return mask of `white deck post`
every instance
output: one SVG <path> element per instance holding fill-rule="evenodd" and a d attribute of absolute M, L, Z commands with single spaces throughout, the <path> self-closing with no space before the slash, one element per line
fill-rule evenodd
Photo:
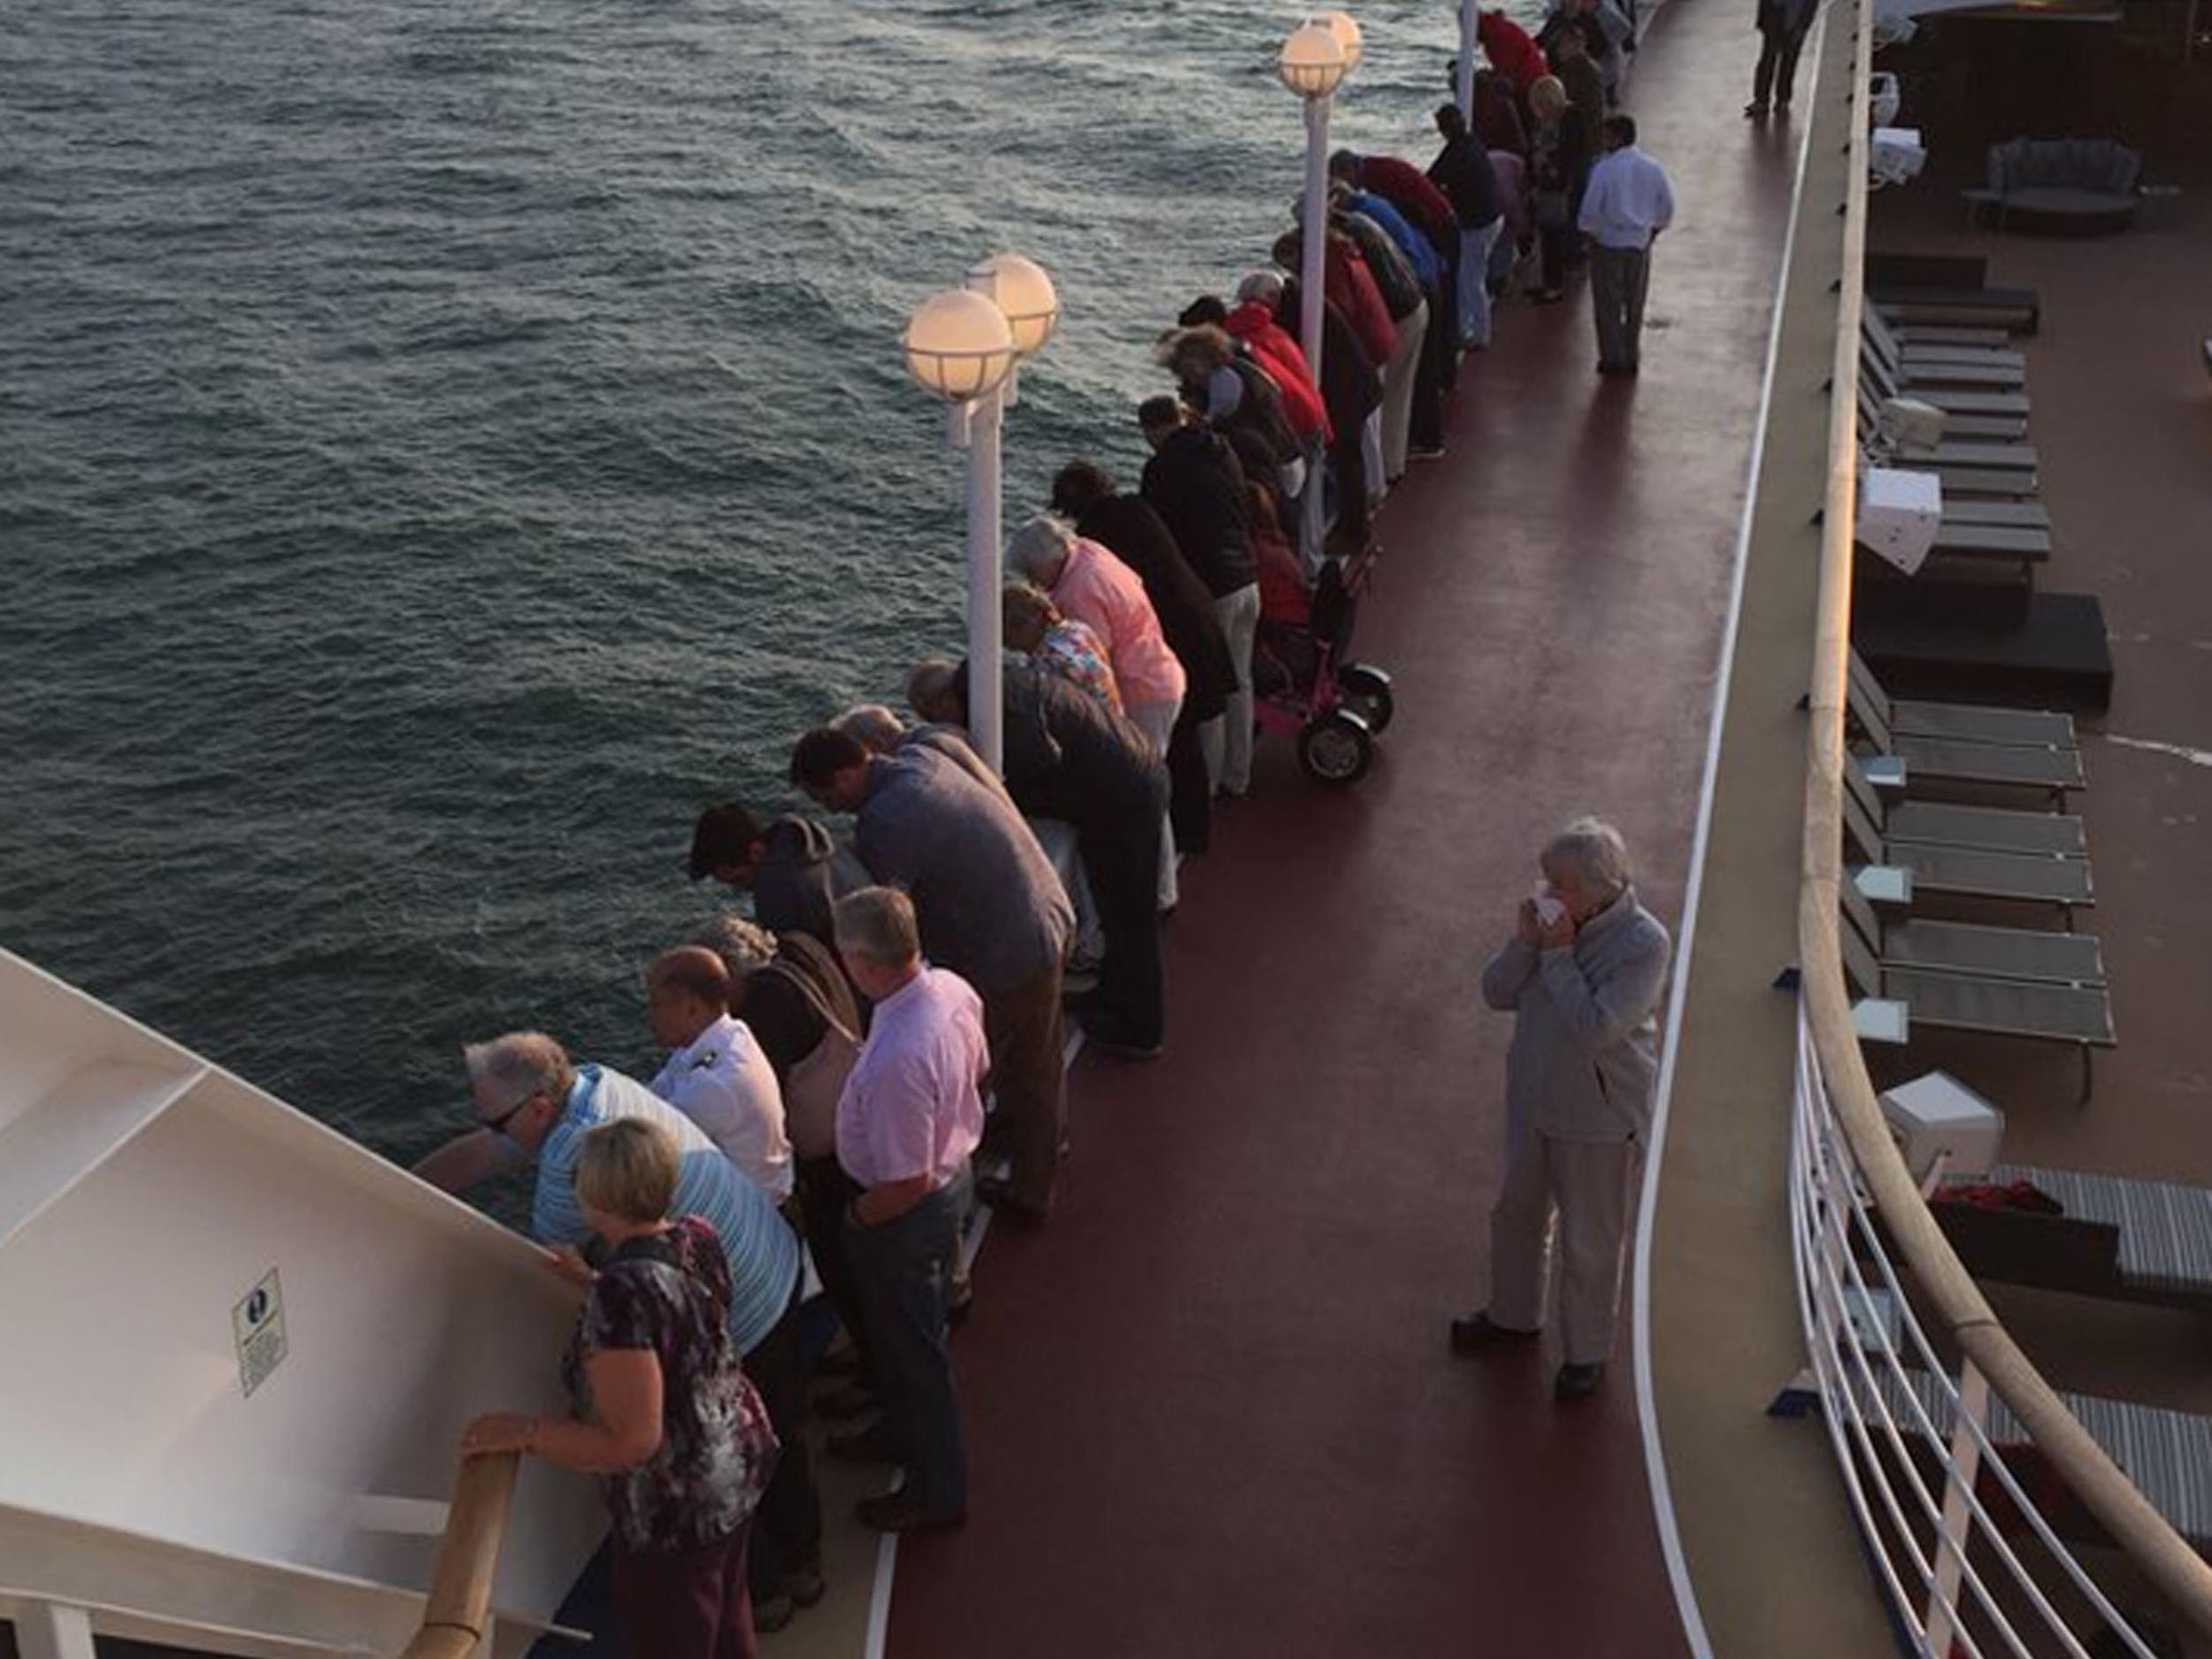
<path fill-rule="evenodd" d="M 1968 1499 L 1978 1473 L 1979 1445 L 1974 1431 L 1984 1426 L 1988 1417 L 1988 1381 L 1970 1360 L 1962 1360 L 1958 1415 L 1952 1430 L 1940 1537 L 1925 1624 L 1929 1652 L 1947 1654 L 1958 1623 L 1955 1612 L 1970 1529 Z"/>

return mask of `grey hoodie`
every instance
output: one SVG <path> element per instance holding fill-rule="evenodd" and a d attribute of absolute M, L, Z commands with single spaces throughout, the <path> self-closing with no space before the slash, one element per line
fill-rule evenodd
<path fill-rule="evenodd" d="M 826 827 L 810 818 L 787 814 L 771 822 L 764 836 L 764 852 L 753 883 L 754 913 L 760 925 L 774 932 L 798 931 L 811 935 L 834 950 L 832 907 L 835 900 L 867 883 L 866 872 L 849 851 L 840 847 Z"/>
<path fill-rule="evenodd" d="M 1508 1121 L 1559 1140 L 1611 1142 L 1643 1138 L 1648 1131 L 1656 1071 L 1656 1015 L 1669 962 L 1670 942 L 1666 929 L 1639 904 L 1632 887 L 1581 926 L 1571 945 L 1541 951 L 1511 936 L 1488 962 L 1482 975 L 1482 995 L 1489 1007 L 1517 1016 L 1507 1062 Z"/>

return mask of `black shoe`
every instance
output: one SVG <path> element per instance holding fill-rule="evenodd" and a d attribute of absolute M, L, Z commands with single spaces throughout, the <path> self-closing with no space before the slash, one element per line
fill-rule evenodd
<path fill-rule="evenodd" d="M 1094 1008 L 1086 1010 L 1078 1018 L 1088 1045 L 1109 1057 L 1131 1061 L 1156 1061 L 1163 1053 L 1163 1046 L 1156 1039 L 1148 1040 L 1132 1033 L 1127 1027 Z"/>
<path fill-rule="evenodd" d="M 863 1429 L 832 1434 L 826 1440 L 826 1452 L 833 1460 L 845 1463 L 872 1464 L 895 1464 L 901 1460 L 889 1424 L 879 1419 Z"/>
<path fill-rule="evenodd" d="M 1763 120 L 1770 111 L 1766 104 L 1755 100 L 1746 105 L 1742 112 L 1746 118 L 1755 120 Z M 1787 109 L 1786 103 L 1782 107 Z"/>
<path fill-rule="evenodd" d="M 1523 1331 L 1502 1326 L 1493 1321 L 1486 1311 L 1479 1311 L 1467 1317 L 1452 1319 L 1450 1326 L 1450 1347 L 1455 1354 L 1464 1356 L 1534 1342 L 1540 1333 L 1535 1331 Z"/>
<path fill-rule="evenodd" d="M 1420 461 L 1441 459 L 1447 452 L 1440 444 L 1409 444 L 1408 452 L 1409 459 Z"/>
<path fill-rule="evenodd" d="M 1554 1391 L 1555 1400 L 1563 1402 L 1579 1402 L 1589 1398 L 1596 1390 L 1606 1370 L 1602 1362 L 1585 1363 L 1563 1363 L 1556 1374 Z"/>
<path fill-rule="evenodd" d="M 929 1511 L 902 1491 L 864 1499 L 856 1505 L 854 1514 L 861 1525 L 877 1532 L 894 1532 L 949 1529 L 964 1525 L 965 1510 Z"/>
<path fill-rule="evenodd" d="M 1048 1217 L 1048 1206 L 1038 1206 L 1016 1197 L 1008 1179 L 1002 1176 L 987 1175 L 977 1179 L 973 1186 L 978 1201 L 990 1206 L 997 1217 L 1033 1227 L 1041 1226 Z"/>
<path fill-rule="evenodd" d="M 783 1593 L 800 1609 L 810 1608 L 819 1603 L 826 1594 L 826 1583 L 818 1561 L 808 1566 L 790 1570 L 786 1572 L 781 1587 Z"/>
<path fill-rule="evenodd" d="M 780 1589 L 767 1595 L 756 1594 L 751 1599 L 753 1625 L 756 1632 L 764 1634 L 774 1633 L 788 1625 L 795 1615 L 796 1604 L 795 1598 L 786 1591 Z"/>

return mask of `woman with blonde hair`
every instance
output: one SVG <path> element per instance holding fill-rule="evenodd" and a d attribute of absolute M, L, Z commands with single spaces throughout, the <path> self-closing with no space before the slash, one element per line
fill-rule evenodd
<path fill-rule="evenodd" d="M 1538 303 L 1553 303 L 1563 297 L 1566 269 L 1572 247 L 1574 201 L 1587 158 L 1588 141 L 1581 111 L 1571 104 L 1562 80 L 1547 74 L 1530 86 L 1529 175 L 1540 251 L 1540 286 L 1532 296 Z"/>
<path fill-rule="evenodd" d="M 595 1273 L 572 1248 L 549 1254 L 552 1268 L 587 1293 L 563 1368 L 574 1410 L 559 1417 L 495 1412 L 474 1419 L 464 1433 L 465 1455 L 529 1453 L 563 1467 L 601 1475 L 613 1521 L 613 1587 L 626 1652 L 638 1659 L 752 1659 L 757 1651 L 746 1564 L 751 1522 L 775 1463 L 779 1448 L 763 1403 L 746 1377 L 728 1325 L 731 1271 L 712 1225 L 696 1216 L 668 1219 L 679 1171 L 679 1150 L 667 1133 L 648 1119 L 624 1117 L 586 1133 L 575 1164 L 575 1194 L 585 1218 L 608 1251 Z"/>

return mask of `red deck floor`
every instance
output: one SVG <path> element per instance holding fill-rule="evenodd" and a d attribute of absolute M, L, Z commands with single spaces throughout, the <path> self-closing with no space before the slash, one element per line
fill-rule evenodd
<path fill-rule="evenodd" d="M 1506 1020 L 1479 1009 L 1473 985 L 1549 828 L 1583 810 L 1616 818 L 1641 858 L 1644 896 L 1672 925 L 1678 910 L 1794 153 L 1783 137 L 1755 135 L 1738 114 L 1755 39 L 1740 8 L 1678 3 L 1653 22 L 1629 101 L 1678 190 L 1678 225 L 1659 245 L 1642 380 L 1600 381 L 1586 303 L 1504 311 L 1493 351 L 1469 363 L 1449 457 L 1414 471 L 1381 522 L 1387 549 L 1358 651 L 1398 676 L 1401 710 L 1374 774 L 1340 796 L 1304 785 L 1284 743 L 1267 744 L 1253 800 L 1224 809 L 1215 850 L 1190 865 L 1169 945 L 1172 1025 L 1167 1058 L 1148 1068 L 1085 1059 L 1072 1078 L 1076 1141 L 1058 1215 L 1040 1235 L 995 1229 L 956 1355 L 973 1456 L 972 1521 L 962 1532 L 902 1546 L 888 1646 L 895 1655 L 1447 1654 L 1670 1656 L 1684 1651 L 1646 1487 L 1625 1343 L 1597 1402 L 1561 1409 L 1549 1398 L 1550 1352 L 1474 1364 L 1448 1356 L 1445 1320 L 1484 1294 L 1486 1207 L 1496 1188 Z"/>

